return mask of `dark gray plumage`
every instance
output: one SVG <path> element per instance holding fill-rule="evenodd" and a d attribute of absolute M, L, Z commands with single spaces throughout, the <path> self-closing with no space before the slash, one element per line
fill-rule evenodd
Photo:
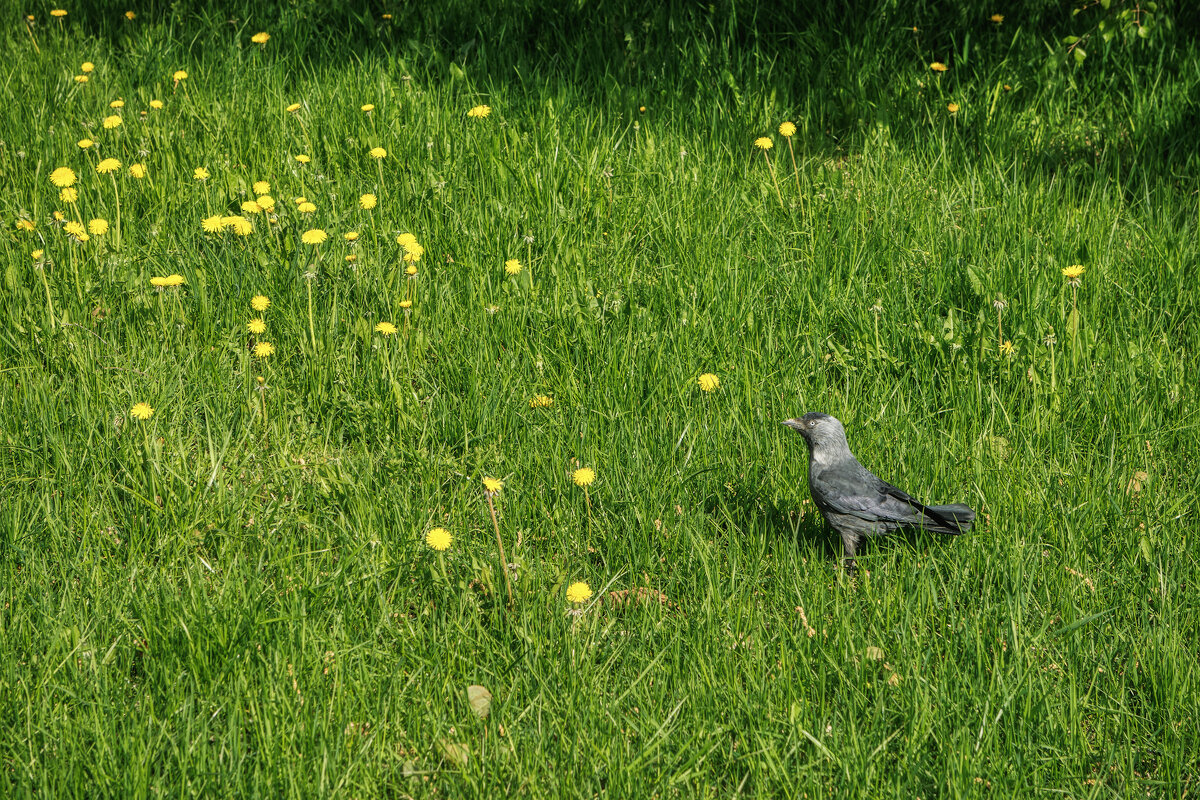
<path fill-rule="evenodd" d="M 782 423 L 799 432 L 805 439 L 810 453 L 808 480 L 812 499 L 827 521 L 840 535 L 844 544 L 846 569 L 852 573 L 855 569 L 854 558 L 857 546 L 863 537 L 890 532 L 902 527 L 917 527 L 937 533 L 957 535 L 970 530 L 975 514 L 968 506 L 960 504 L 926 506 L 898 488 L 880 479 L 861 465 L 850 451 L 841 421 L 829 415 L 813 411 L 798 419 L 788 419 Z"/>

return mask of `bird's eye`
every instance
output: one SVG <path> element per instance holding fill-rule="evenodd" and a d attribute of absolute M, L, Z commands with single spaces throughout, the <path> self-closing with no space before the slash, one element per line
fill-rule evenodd
<path fill-rule="evenodd" d="M 810 420 L 807 426 L 811 428 L 815 427 L 816 421 L 814 420 Z"/>

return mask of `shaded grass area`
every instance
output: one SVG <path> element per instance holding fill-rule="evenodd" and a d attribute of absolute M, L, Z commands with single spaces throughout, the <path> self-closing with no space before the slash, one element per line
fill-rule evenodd
<path fill-rule="evenodd" d="M 1179 794 L 1195 787 L 1197 697 L 1195 571 L 1197 301 L 1195 153 L 1180 131 L 1195 116 L 1196 44 L 1180 31 L 1094 53 L 1082 70 L 1047 63 L 1043 37 L 1070 23 L 1034 3 L 995 26 L 980 7 L 880 4 L 874 16 L 737 4 L 719 10 L 444 6 L 361 16 L 295 3 L 270 24 L 234 6 L 125 20 L 102 6 L 35 28 L 40 55 L 15 25 L 3 45 L 22 77 L 5 85 L 0 390 L 0 756 L 7 794 L 388 796 L 489 795 L 733 796 L 1070 794 Z M 803 447 L 778 421 L 814 409 L 840 416 L 863 463 L 922 498 L 971 503 L 981 522 L 970 537 L 896 536 L 870 543 L 856 587 L 839 573 L 834 539 L 807 501 Z M 278 221 L 254 214 L 251 236 L 202 232 L 204 217 L 237 214 L 258 179 L 271 182 Z M 518 601 L 507 608 L 481 476 L 506 482 L 496 501 Z M 118 219 L 123 229 L 73 244 L 50 217 Z M 769 153 L 783 201 L 753 140 L 794 119 L 796 171 L 780 135 Z M 246 325 L 258 293 L 275 356 L 255 359 Z M 80 174 L 78 203 L 63 203 L 47 175 L 65 164 Z M 404 274 L 399 232 L 413 232 L 427 250 L 414 279 Z M 496 698 L 486 720 L 471 713 L 465 686 L 484 684 Z M 423 541 L 435 524 L 456 537 L 441 559 Z M 594 467 L 590 516 L 571 469 Z M 577 608 L 563 594 L 578 579 L 597 593 Z M 154 291 L 150 276 L 184 275 L 182 290 Z M 112 179 L 93 170 L 104 156 L 123 162 Z M 1087 270 L 1074 290 L 1060 271 L 1079 262 Z M 97 64 L 87 84 L 71 79 L 84 59 Z M 325 245 L 302 244 L 307 228 L 329 231 Z M 698 374 L 717 374 L 719 391 L 700 392 Z M 128 415 L 143 400 L 156 410 L 144 423 Z M 119 97 L 122 126 L 101 127 Z"/>

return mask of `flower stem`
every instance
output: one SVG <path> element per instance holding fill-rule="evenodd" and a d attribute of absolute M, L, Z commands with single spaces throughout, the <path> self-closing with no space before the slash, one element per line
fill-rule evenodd
<path fill-rule="evenodd" d="M 121 209 L 118 190 L 115 177 L 115 173 L 110 173 L 110 177 L 112 181 L 116 206 L 115 231 L 115 250 L 119 251 L 121 246 Z"/>
<path fill-rule="evenodd" d="M 32 43 L 36 52 L 40 55 L 40 49 L 33 34 L 32 29 L 30 25 L 27 20 L 26 24 L 26 28 Z"/>
<path fill-rule="evenodd" d="M 317 347 L 315 336 L 313 318 L 313 307 L 311 286 L 313 281 L 310 278 L 306 283 L 308 310 L 309 331 L 314 353 Z"/>
<path fill-rule="evenodd" d="M 590 495 L 587 486 L 584 485 L 585 497 L 588 513 L 588 535 L 590 540 L 592 533 L 592 510 L 590 502 Z"/>
<path fill-rule="evenodd" d="M 794 149 L 792 144 L 792 140 L 789 136 L 787 140 L 792 163 L 793 163 L 794 176 L 797 188 L 798 196 L 802 194 L 799 180 L 798 169 L 794 154 Z"/>
<path fill-rule="evenodd" d="M 39 263 L 35 264 L 35 268 L 38 272 L 46 293 L 51 332 L 56 329 L 56 316 L 52 300 L 52 296 L 48 285 L 48 281 L 45 274 L 46 264 L 45 260 L 39 259 Z"/>
<path fill-rule="evenodd" d="M 762 150 L 763 154 L 768 164 L 769 169 L 778 198 L 782 209 L 785 208 L 782 198 L 780 189 L 774 169 L 765 150 Z"/>
<path fill-rule="evenodd" d="M 259 387 L 263 422 L 264 430 L 264 434 L 268 428 L 268 418 L 267 407 L 265 397 L 265 388 L 261 385 Z"/>
<path fill-rule="evenodd" d="M 492 498 L 492 494 L 489 491 L 486 495 L 496 535 L 500 555 L 501 565 L 501 569 L 504 579 L 507 591 L 510 606 L 513 601 L 512 591 L 507 566 L 507 558 L 505 553 Z"/>

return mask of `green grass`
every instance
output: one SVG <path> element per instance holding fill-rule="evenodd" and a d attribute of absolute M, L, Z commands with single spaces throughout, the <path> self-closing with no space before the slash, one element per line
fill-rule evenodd
<path fill-rule="evenodd" d="M 749 3 L 647 12 L 605 3 L 574 11 L 527 2 L 480 10 L 459 3 L 357 15 L 310 3 L 147 12 L 128 23 L 117 6 L 38 16 L 35 45 L 15 14 L 4 23 L 0 181 L 0 788 L 4 797 L 279 796 L 313 797 L 1180 796 L 1200 789 L 1197 563 L 1198 180 L 1194 136 L 1200 69 L 1196 40 L 1167 26 L 1151 39 L 1094 47 L 1083 67 L 1060 65 L 1044 45 L 1072 20 L 1036 3 L 993 26 L 990 7 L 880 3 L 874 13 L 794 12 Z M 778 423 L 814 409 L 840 416 L 863 463 L 929 501 L 971 503 L 980 521 L 967 537 L 891 536 L 868 543 L 855 584 L 839 568 L 840 546 L 808 500 L 804 443 Z M 63 204 L 48 174 L 63 165 L 78 172 L 78 217 L 108 219 L 110 232 L 75 245 L 50 218 Z M 237 213 L 256 180 L 270 181 L 279 222 L 254 214 L 252 235 L 204 234 L 201 219 Z M 495 501 L 516 599 L 507 602 L 482 476 L 505 481 Z M 250 299 L 267 294 L 267 359 L 249 353 Z M 403 274 L 398 234 L 411 231 L 425 248 L 415 280 Z M 466 698 L 473 683 L 494 694 L 489 716 L 477 719 Z M 754 138 L 771 134 L 782 206 Z M 422 537 L 436 525 L 455 537 L 440 559 Z M 596 595 L 573 610 L 565 587 L 581 579 Z M 570 471 L 595 468 L 589 508 Z M 778 124 L 795 121 L 795 174 Z M 1060 271 L 1077 262 L 1087 268 L 1076 294 Z M 159 292 L 148 280 L 175 272 L 187 283 Z M 93 170 L 104 156 L 123 162 L 114 180 Z M 309 227 L 330 232 L 322 246 L 300 243 Z M 85 59 L 97 64 L 86 85 L 72 79 Z M 711 395 L 696 385 L 705 371 L 721 379 Z M 129 417 L 138 401 L 155 408 L 149 421 Z M 305 218 L 292 201 L 303 194 L 318 208 Z"/>

